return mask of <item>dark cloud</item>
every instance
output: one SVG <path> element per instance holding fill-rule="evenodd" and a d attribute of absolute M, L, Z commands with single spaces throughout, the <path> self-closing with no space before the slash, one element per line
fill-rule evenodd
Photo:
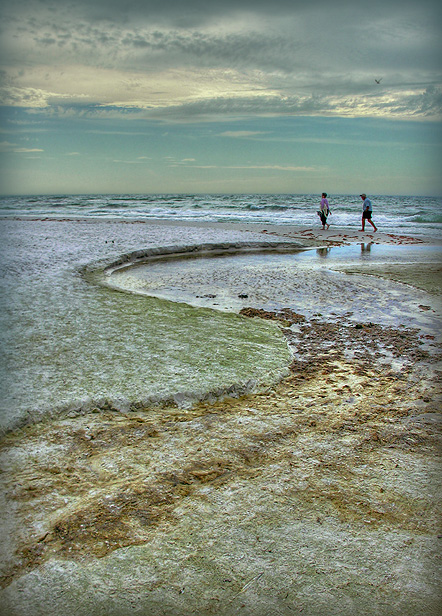
<path fill-rule="evenodd" d="M 125 3 L 115 0 L 24 0 L 2 6 L 3 24 L 4 104 L 25 105 L 27 101 L 44 106 L 55 100 L 65 103 L 84 99 L 107 106 L 117 102 L 122 110 L 133 94 L 133 105 L 145 110 L 151 106 L 157 115 L 194 117 L 198 115 L 264 113 L 329 114 L 344 109 L 349 113 L 407 113 L 429 117 L 440 112 L 439 85 L 441 81 L 440 3 L 424 0 L 418 4 L 409 0 L 374 0 L 363 3 L 346 0 L 274 0 L 226 0 L 219 2 L 196 0 L 129 0 Z M 182 95 L 169 85 L 173 71 L 184 77 L 186 93 Z M 157 97 L 167 81 L 170 99 L 159 103 Z M 78 82 L 77 92 L 69 83 L 68 72 L 74 85 Z M 377 86 L 374 78 L 383 78 Z M 188 86 L 193 78 L 195 87 Z"/>
<path fill-rule="evenodd" d="M 333 13 L 340 16 L 345 15 L 348 22 L 354 21 L 356 27 L 358 18 L 369 18 L 378 15 L 396 15 L 399 20 L 403 14 L 411 9 L 422 15 L 429 15 L 433 21 L 441 18 L 441 3 L 434 0 L 422 0 L 418 4 L 413 0 L 373 0 L 356 3 L 352 0 L 309 0 L 274 0 L 270 2 L 266 0 L 131 0 L 124 2 L 117 0 L 40 0 L 21 0 L 21 3 L 9 4 L 4 3 L 3 9 L 6 15 L 12 10 L 16 15 L 49 14 L 56 18 L 67 12 L 89 21 L 114 21 L 121 25 L 127 24 L 133 19 L 142 19 L 154 23 L 168 24 L 177 27 L 198 27 L 231 14 L 247 13 L 271 17 L 300 15 L 306 13 L 312 13 L 317 15 L 326 14 L 333 23 Z"/>

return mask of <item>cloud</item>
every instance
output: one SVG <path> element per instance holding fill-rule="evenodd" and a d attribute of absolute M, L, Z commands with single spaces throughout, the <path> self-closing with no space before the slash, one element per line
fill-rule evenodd
<path fill-rule="evenodd" d="M 354 84 L 346 93 L 291 94 L 287 91 L 279 94 L 276 88 L 263 89 L 255 88 L 251 82 L 240 82 L 240 77 L 234 84 L 223 76 L 223 87 L 220 93 L 209 83 L 212 76 L 208 74 L 193 86 L 196 76 L 184 73 L 173 73 L 161 76 L 163 91 L 131 99 L 131 93 L 115 90 L 115 95 L 122 98 L 113 102 L 112 90 L 114 82 L 108 84 L 108 90 L 101 90 L 103 100 L 93 103 L 82 103 L 75 93 L 62 95 L 51 92 L 44 93 L 40 91 L 38 97 L 33 98 L 23 89 L 23 97 L 15 96 L 16 105 L 50 117 L 111 120 L 115 119 L 160 121 L 164 123 L 211 121 L 250 117 L 289 116 L 364 117 L 379 117 L 403 119 L 439 120 L 442 116 L 442 87 L 432 86 L 425 88 L 416 87 L 376 88 L 361 85 L 361 93 Z M 257 138 L 266 135 L 265 131 L 238 131 L 232 130 L 219 133 L 224 138 Z"/>
<path fill-rule="evenodd" d="M 263 131 L 253 131 L 239 130 L 237 131 L 226 131 L 220 134 L 219 136 L 225 137 L 238 138 L 244 138 L 267 134 L 267 132 Z"/>
<path fill-rule="evenodd" d="M 432 117 L 441 113 L 442 105 L 442 88 L 438 88 L 434 86 L 430 86 L 420 95 L 414 95 L 414 101 L 416 109 L 416 113 L 431 117 Z"/>
<path fill-rule="evenodd" d="M 310 166 L 277 165 L 267 164 L 260 165 L 192 165 L 192 169 L 213 169 L 236 170 L 265 170 L 289 172 L 303 172 L 301 173 L 319 172 L 318 168 Z"/>
<path fill-rule="evenodd" d="M 244 169 L 263 170 L 272 170 L 288 172 L 316 172 L 319 170 L 315 167 L 303 166 L 281 165 L 250 165 L 246 166 L 242 166 L 230 167 L 232 168 L 246 170 Z"/>
<path fill-rule="evenodd" d="M 13 150 L 15 154 L 16 153 L 29 153 L 42 152 L 45 150 L 38 148 L 31 148 L 19 147 L 21 148 L 16 148 Z"/>
<path fill-rule="evenodd" d="M 303 0 L 274 0 L 270 3 L 266 0 L 224 0 L 220 2 L 207 2 L 207 0 L 169 0 L 163 3 L 156 0 L 132 0 L 128 3 L 123 3 L 119 0 L 76 0 L 75 4 L 60 0 L 55 7 L 50 0 L 21 0 L 19 10 L 23 14 L 40 15 L 53 20 L 58 16 L 82 19 L 86 23 L 96 24 L 105 23 L 119 23 L 128 24 L 137 23 L 141 20 L 148 20 L 153 23 L 183 28 L 218 23 L 228 16 L 235 18 L 242 15 L 260 15 L 263 19 L 276 16 L 286 18 L 294 13 L 301 14 L 312 12 L 318 14 L 330 12 L 330 0 L 311 0 L 307 3 Z M 401 12 L 416 8 L 415 2 L 411 0 L 373 0 L 369 3 L 361 3 L 357 5 L 351 0 L 334 0 L 332 10 L 339 13 L 351 11 L 368 16 L 380 11 L 400 16 Z M 422 0 L 418 8 L 422 11 L 426 10 L 437 11 L 438 4 L 429 0 Z"/>
<path fill-rule="evenodd" d="M 137 165 L 144 164 L 144 159 L 147 157 L 138 157 L 138 158 L 134 160 L 129 160 L 115 159 L 111 162 L 120 164 Z"/>
<path fill-rule="evenodd" d="M 166 3 L 149 0 L 132 0 L 128 5 L 116 0 L 79 1 L 72 3 L 60 0 L 55 7 L 47 0 L 23 0 L 19 6 L 5 4 L 2 10 L 4 29 L 1 49 L 4 66 L 0 102 L 4 105 L 47 110 L 51 114 L 119 115 L 131 119 L 137 116 L 175 122 L 240 115 L 280 114 L 408 117 L 425 119 L 440 117 L 440 9 L 439 4 L 424 0 L 418 5 L 410 0 L 373 0 L 369 3 L 356 3 L 345 0 L 311 0 L 308 4 L 301 0 L 225 0 L 221 3 L 210 3 L 205 0 L 170 0 Z M 378 86 L 373 80 L 380 75 L 383 81 Z"/>
<path fill-rule="evenodd" d="M 15 143 L 11 143 L 7 141 L 2 141 L 4 142 L 0 142 L 0 151 L 4 152 L 23 153 L 31 153 L 42 152 L 45 150 L 38 148 L 32 148 L 20 147 Z"/>

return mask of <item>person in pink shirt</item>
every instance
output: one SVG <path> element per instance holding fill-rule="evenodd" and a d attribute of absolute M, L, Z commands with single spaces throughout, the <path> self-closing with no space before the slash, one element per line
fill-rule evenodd
<path fill-rule="evenodd" d="M 322 193 L 322 197 L 320 207 L 320 211 L 319 209 L 318 214 L 321 220 L 323 230 L 328 229 L 330 225 L 328 224 L 327 223 L 327 219 L 328 215 L 332 212 L 330 212 L 329 204 L 327 198 L 327 193 Z"/>

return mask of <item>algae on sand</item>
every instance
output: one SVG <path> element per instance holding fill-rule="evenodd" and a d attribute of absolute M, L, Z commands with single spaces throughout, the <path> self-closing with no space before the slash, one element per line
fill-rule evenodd
<path fill-rule="evenodd" d="M 14 336 L 13 344 L 5 346 L 9 369 L 5 376 L 8 381 L 3 402 L 3 424 L 40 420 L 45 414 L 77 410 L 81 412 L 108 405 L 125 410 L 142 401 L 180 398 L 185 405 L 211 392 L 248 390 L 261 382 L 271 383 L 279 379 L 286 369 L 290 356 L 285 340 L 273 323 L 251 322 L 243 317 L 152 298 L 140 297 L 95 287 L 79 294 L 78 303 L 74 293 L 68 315 L 56 302 L 54 308 L 46 311 L 47 317 L 31 316 L 32 324 L 26 329 L 21 322 L 19 331 L 3 332 L 5 337 Z M 19 416 L 11 418 L 12 409 Z"/>

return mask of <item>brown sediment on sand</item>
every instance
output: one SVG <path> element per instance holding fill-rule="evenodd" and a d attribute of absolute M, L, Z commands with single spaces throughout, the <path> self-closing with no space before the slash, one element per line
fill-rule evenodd
<path fill-rule="evenodd" d="M 387 234 L 380 232 L 372 232 L 368 231 L 362 232 L 354 232 L 346 230 L 340 230 L 332 229 L 324 231 L 315 229 L 302 230 L 294 228 L 289 228 L 285 230 L 271 231 L 264 230 L 260 231 L 267 236 L 281 236 L 286 238 L 302 240 L 308 246 L 315 246 L 319 244 L 327 246 L 339 246 L 352 243 L 369 242 L 376 244 L 405 245 L 419 245 L 427 243 L 433 243 L 433 240 L 427 240 L 410 236 L 391 234 Z"/>
<path fill-rule="evenodd" d="M 3 588 L 52 559 L 70 559 L 81 564 L 102 558 L 121 548 L 144 546 L 153 560 L 171 558 L 169 540 L 187 543 L 187 559 L 196 560 L 202 568 L 207 555 L 216 560 L 225 558 L 224 542 L 213 538 L 213 521 L 226 533 L 230 528 L 245 527 L 258 538 L 249 569 L 232 567 L 228 584 L 216 576 L 227 576 L 222 566 L 217 574 L 208 571 L 217 601 L 198 589 L 198 578 L 186 582 L 194 585 L 192 603 L 200 614 L 210 614 L 216 605 L 224 615 L 221 602 L 235 601 L 256 566 L 253 557 L 262 558 L 260 540 L 270 523 L 273 529 L 266 542 L 266 567 L 262 572 L 262 584 L 268 575 L 267 566 L 288 568 L 275 592 L 290 587 L 290 571 L 294 568 L 307 585 L 311 574 L 303 570 L 303 555 L 294 548 L 303 538 L 290 535 L 287 523 L 302 524 L 329 543 L 331 528 L 337 525 L 351 534 L 367 535 L 382 552 L 382 533 L 401 533 L 405 553 L 410 545 L 419 558 L 418 544 L 427 536 L 438 542 L 440 505 L 436 487 L 440 430 L 438 415 L 441 390 L 434 364 L 441 349 L 434 344 L 431 356 L 415 330 L 386 328 L 370 323 L 308 321 L 290 310 L 263 314 L 251 308 L 242 312 L 251 317 L 271 318 L 279 321 L 288 340 L 297 350 L 288 376 L 276 386 L 252 395 L 199 404 L 190 410 L 149 408 L 132 414 L 105 413 L 29 426 L 4 438 L 1 453 L 11 462 L 4 476 L 5 491 L 16 512 L 16 544 L 4 570 Z M 331 575 L 334 559 L 345 560 L 344 553 L 334 552 L 316 564 L 331 578 L 323 577 L 323 587 L 338 593 L 335 574 Z M 165 571 L 143 589 L 146 593 L 162 587 L 165 596 L 179 592 Z M 364 584 L 376 588 L 376 576 L 366 570 Z M 280 543 L 290 541 L 294 549 L 282 555 Z M 355 582 L 344 573 L 339 579 L 343 588 Z M 396 579 L 396 584 L 406 596 L 406 580 Z M 435 596 L 426 596 L 422 603 L 430 605 Z M 240 542 L 228 550 L 244 550 Z M 400 360 L 401 368 L 393 368 L 393 360 Z M 135 570 L 131 583 L 139 583 Z M 428 559 L 427 546 L 420 556 Z"/>
<path fill-rule="evenodd" d="M 238 313 L 251 318 L 255 318 L 255 317 L 267 320 L 275 320 L 284 323 L 288 327 L 296 323 L 305 321 L 305 316 L 297 313 L 289 308 L 285 308 L 277 311 L 267 311 L 262 309 L 250 307 L 244 307 Z"/>

